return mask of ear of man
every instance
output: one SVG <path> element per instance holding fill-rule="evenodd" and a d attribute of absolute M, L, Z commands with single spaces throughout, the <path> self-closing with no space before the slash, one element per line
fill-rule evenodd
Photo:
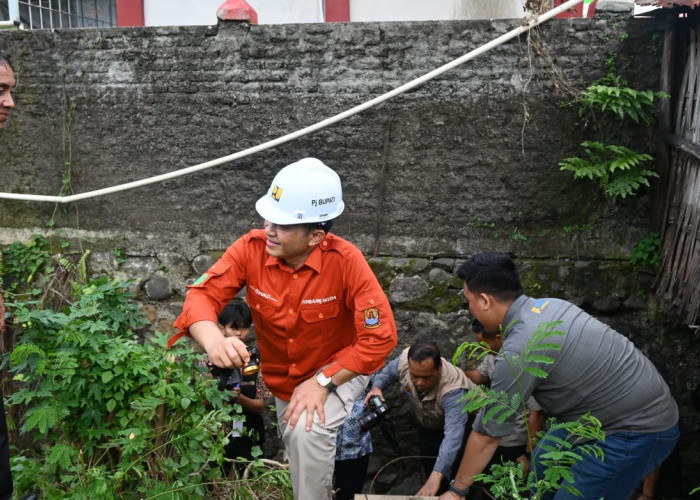
<path fill-rule="evenodd" d="M 326 233 L 321 229 L 313 229 L 309 236 L 309 247 L 313 247 L 321 243 L 325 237 Z"/>

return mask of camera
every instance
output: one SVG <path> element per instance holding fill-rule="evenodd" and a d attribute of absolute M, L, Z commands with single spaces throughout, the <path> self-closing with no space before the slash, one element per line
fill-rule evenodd
<path fill-rule="evenodd" d="M 363 412 L 358 419 L 361 429 L 366 432 L 376 424 L 380 418 L 384 418 L 389 410 L 387 404 L 377 395 L 369 397 L 368 403 L 369 409 Z"/>
<path fill-rule="evenodd" d="M 242 367 L 228 368 L 221 368 L 209 363 L 208 365 L 211 373 L 218 381 L 219 390 L 230 390 L 236 388 L 241 382 L 244 376 L 254 375 L 257 374 L 260 368 L 260 353 L 256 347 L 247 347 L 250 357 L 249 361 Z"/>

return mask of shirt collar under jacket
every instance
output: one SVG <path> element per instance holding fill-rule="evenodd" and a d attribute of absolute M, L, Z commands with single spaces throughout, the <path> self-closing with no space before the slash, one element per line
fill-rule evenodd
<path fill-rule="evenodd" d="M 324 238 L 311 252 L 304 263 L 301 267 L 306 266 L 312 269 L 318 273 L 322 272 L 323 262 L 323 252 L 327 251 L 329 243 L 329 233 Z M 277 265 L 282 269 L 290 270 L 291 268 L 281 259 L 268 255 L 265 264 L 267 266 L 272 266 Z"/>

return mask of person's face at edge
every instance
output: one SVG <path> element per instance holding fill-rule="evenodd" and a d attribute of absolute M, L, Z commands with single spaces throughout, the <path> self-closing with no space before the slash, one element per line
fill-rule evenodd
<path fill-rule="evenodd" d="M 8 65 L 0 63 L 0 129 L 2 129 L 4 125 L 9 119 L 11 111 L 15 106 L 14 99 L 12 93 L 16 85 L 16 83 L 13 70 Z"/>

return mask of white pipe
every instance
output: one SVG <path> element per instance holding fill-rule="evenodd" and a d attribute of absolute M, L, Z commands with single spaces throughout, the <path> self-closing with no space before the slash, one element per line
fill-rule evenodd
<path fill-rule="evenodd" d="M 382 95 L 346 111 L 286 135 L 224 157 L 168 173 L 140 180 L 84 193 L 65 196 L 57 196 L 35 195 L 8 193 L 0 193 L 0 199 L 8 199 L 24 201 L 34 201 L 58 203 L 67 203 L 114 193 L 143 186 L 179 177 L 251 155 L 293 140 L 352 116 L 414 88 L 460 65 L 473 58 L 498 46 L 532 28 L 581 3 L 584 0 L 570 0 L 557 7 L 535 18 L 529 19 L 526 25 L 522 25 L 474 50 L 418 78 Z"/>

